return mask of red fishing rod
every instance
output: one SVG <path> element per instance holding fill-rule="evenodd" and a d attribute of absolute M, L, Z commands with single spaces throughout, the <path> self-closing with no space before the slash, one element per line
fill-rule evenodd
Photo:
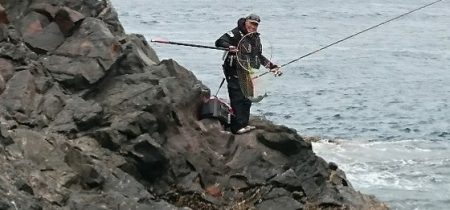
<path fill-rule="evenodd" d="M 165 44 L 178 45 L 192 47 L 203 48 L 219 50 L 225 51 L 229 51 L 229 49 L 228 48 L 218 47 L 209 46 L 194 44 L 186 43 L 176 42 L 160 40 L 151 40 L 151 42 L 153 42 Z"/>

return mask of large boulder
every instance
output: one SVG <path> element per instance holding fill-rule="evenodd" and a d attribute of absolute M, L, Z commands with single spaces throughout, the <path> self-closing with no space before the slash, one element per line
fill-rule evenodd
<path fill-rule="evenodd" d="M 75 31 L 73 35 L 67 38 L 61 46 L 59 46 L 55 53 L 60 55 L 69 56 L 80 56 L 90 58 L 95 58 L 100 60 L 104 68 L 107 69 L 113 64 L 118 57 L 121 51 L 121 47 L 117 40 L 114 36 L 106 26 L 105 23 L 98 19 L 89 17 L 84 19 L 82 23 L 79 28 Z"/>
<path fill-rule="evenodd" d="M 30 71 L 21 71 L 16 73 L 8 82 L 6 88 L 0 96 L 0 106 L 4 106 L 7 110 L 14 114 L 17 120 L 23 122 L 28 121 L 27 117 L 28 118 L 35 107 L 35 99 L 39 94 L 36 89 L 35 79 Z"/>
<path fill-rule="evenodd" d="M 53 51 L 64 41 L 64 37 L 56 23 L 53 22 L 46 26 L 42 30 L 34 32 L 28 32 L 27 36 L 24 37 L 27 44 L 29 44 L 33 49 L 37 50 L 41 50 L 45 52 L 49 51 Z"/>
<path fill-rule="evenodd" d="M 40 60 L 56 81 L 60 82 L 65 88 L 70 89 L 78 90 L 85 89 L 90 85 L 95 83 L 101 79 L 106 73 L 104 67 L 99 63 L 97 59 L 93 58 L 82 57 L 78 58 L 71 58 L 63 56 L 58 56 L 55 55 L 51 56 L 43 56 Z"/>

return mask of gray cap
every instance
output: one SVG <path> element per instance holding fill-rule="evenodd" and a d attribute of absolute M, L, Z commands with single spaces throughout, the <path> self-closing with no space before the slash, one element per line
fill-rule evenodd
<path fill-rule="evenodd" d="M 246 19 L 247 20 L 251 22 L 253 22 L 259 24 L 261 20 L 259 16 L 255 14 L 251 14 L 247 16 Z"/>

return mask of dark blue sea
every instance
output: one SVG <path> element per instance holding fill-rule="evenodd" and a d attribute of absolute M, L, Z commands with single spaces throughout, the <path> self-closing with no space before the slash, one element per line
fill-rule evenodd
<path fill-rule="evenodd" d="M 450 209 L 450 1 L 443 1 L 364 33 L 286 66 L 282 77 L 264 76 L 254 83 L 258 94 L 268 93 L 268 97 L 252 107 L 252 113 L 296 129 L 301 135 L 319 137 L 323 139 L 313 144 L 314 151 L 328 161 L 336 162 L 346 173 L 353 186 L 364 193 L 371 194 L 386 202 L 394 209 Z M 165 1 L 135 0 L 111 0 L 127 33 L 142 33 L 148 40 L 162 38 L 167 40 L 214 46 L 215 39 L 236 26 L 237 19 L 252 13 L 260 15 L 262 19 L 259 29 L 264 46 L 264 54 L 277 64 L 283 64 L 355 33 L 432 2 L 424 0 L 324 0 L 320 1 L 306 0 L 265 0 L 243 1 L 203 0 L 169 0 Z M 150 43 L 161 59 L 173 59 L 191 71 L 215 93 L 222 78 L 222 51 Z M 227 98 L 226 88 L 221 88 L 219 97 Z M 266 71 L 262 68 L 258 73 Z"/>

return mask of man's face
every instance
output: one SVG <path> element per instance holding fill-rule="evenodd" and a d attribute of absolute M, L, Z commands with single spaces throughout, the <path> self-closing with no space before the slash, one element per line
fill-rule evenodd
<path fill-rule="evenodd" d="M 258 23 L 250 21 L 251 20 L 246 20 L 245 23 L 245 27 L 247 32 L 250 33 L 257 32 L 258 24 Z"/>

